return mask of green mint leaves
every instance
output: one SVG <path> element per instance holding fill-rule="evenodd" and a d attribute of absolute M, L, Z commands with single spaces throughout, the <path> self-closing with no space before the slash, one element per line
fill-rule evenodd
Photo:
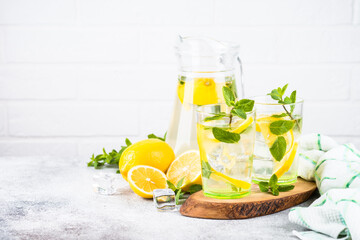
<path fill-rule="evenodd" d="M 281 88 L 279 86 L 277 89 L 273 89 L 268 95 L 270 95 L 272 99 L 273 99 L 279 102 L 277 103 L 284 104 L 291 104 L 290 107 L 290 112 L 288 111 L 284 105 L 283 106 L 284 109 L 289 117 L 293 120 L 292 114 L 294 110 L 296 101 L 296 90 L 291 93 L 290 97 L 286 96 L 284 96 L 286 90 L 288 86 L 288 84 L 287 84 Z"/>
<path fill-rule="evenodd" d="M 234 106 L 235 102 L 235 95 L 233 91 L 228 87 L 224 86 L 222 89 L 223 94 L 225 101 L 225 103 L 229 106 Z"/>
<path fill-rule="evenodd" d="M 121 146 L 121 148 L 118 152 L 115 150 L 110 151 L 112 152 L 107 153 L 103 147 L 103 153 L 96 156 L 93 154 L 90 160 L 87 164 L 88 167 L 94 167 L 95 169 L 99 169 L 103 167 L 108 165 L 110 166 L 114 166 L 118 165 L 122 154 L 126 148 L 133 144 L 131 142 L 127 137 L 125 141 L 126 146 Z M 166 140 L 166 136 L 167 134 L 166 132 L 163 138 L 159 137 L 154 134 L 150 134 L 148 135 L 148 139 L 158 139 L 164 141 Z M 116 173 L 121 173 L 118 169 Z"/>
<path fill-rule="evenodd" d="M 276 135 L 282 135 L 284 134 L 293 128 L 295 124 L 294 121 L 286 120 L 278 120 L 280 121 L 275 121 L 271 123 L 269 127 L 271 132 L 272 133 Z"/>
<path fill-rule="evenodd" d="M 279 185 L 277 184 L 278 180 L 277 176 L 274 174 L 273 174 L 270 179 L 269 182 L 261 182 L 258 184 L 261 192 L 268 192 L 270 191 L 274 196 L 278 196 L 279 194 L 279 192 L 284 192 L 292 190 L 296 186 L 292 185 Z"/>
<path fill-rule="evenodd" d="M 87 164 L 88 167 L 94 167 L 95 169 L 99 169 L 105 166 L 106 165 L 118 165 L 121 155 L 125 149 L 131 145 L 132 144 L 130 140 L 127 137 L 125 141 L 126 146 L 121 146 L 121 148 L 118 153 L 116 150 L 112 150 L 111 152 L 107 153 L 105 150 L 105 148 L 103 148 L 103 153 L 96 156 L 93 154 L 90 160 Z M 120 173 L 118 170 L 117 173 Z"/>
<path fill-rule="evenodd" d="M 214 127 L 213 129 L 212 127 L 212 132 L 216 140 L 227 143 L 237 143 L 240 139 L 240 134 L 236 133 L 229 132 L 220 128 Z"/>
<path fill-rule="evenodd" d="M 169 188 L 175 192 L 175 201 L 176 205 L 178 205 L 180 204 L 180 200 L 182 200 L 188 198 L 183 196 L 188 192 L 184 192 L 181 188 L 183 184 L 185 177 L 183 177 L 176 185 L 176 187 L 174 184 L 167 180 L 167 182 L 168 188 Z M 188 193 L 192 194 L 201 190 L 202 190 L 202 185 L 196 184 L 195 184 L 191 186 L 190 185 Z"/>
<path fill-rule="evenodd" d="M 286 141 L 284 137 L 283 136 L 279 136 L 275 141 L 271 147 L 269 148 L 270 152 L 276 161 L 281 161 L 284 156 L 286 152 Z"/>
<path fill-rule="evenodd" d="M 222 89 L 223 95 L 227 106 L 232 107 L 230 111 L 229 118 L 229 126 L 231 126 L 233 115 L 243 119 L 247 118 L 246 112 L 252 111 L 254 106 L 254 101 L 249 99 L 242 99 L 236 102 L 236 97 L 234 92 L 229 87 L 225 86 Z M 239 142 L 240 138 L 240 134 L 227 131 L 220 128 L 215 127 L 211 129 L 214 136 L 218 141 L 226 143 L 235 143 Z M 205 118 L 204 121 L 218 120 L 228 115 L 222 112 L 210 117 Z"/>
<path fill-rule="evenodd" d="M 212 172 L 210 164 L 206 161 L 203 161 L 202 159 L 202 165 L 201 163 L 202 169 L 202 177 L 207 178 L 209 179 Z"/>
<path fill-rule="evenodd" d="M 164 141 L 166 140 L 167 132 L 165 133 L 163 138 L 159 137 L 154 134 L 150 134 L 148 135 L 148 139 L 158 139 Z"/>
<path fill-rule="evenodd" d="M 222 112 L 221 112 L 217 114 L 214 114 L 216 115 L 210 117 L 206 117 L 204 120 L 205 122 L 215 120 L 219 120 L 226 116 L 226 113 Z"/>

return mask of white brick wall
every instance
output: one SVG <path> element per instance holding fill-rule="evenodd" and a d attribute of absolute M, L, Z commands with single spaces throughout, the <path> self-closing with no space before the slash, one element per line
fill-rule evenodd
<path fill-rule="evenodd" d="M 320 132 L 333 136 L 341 142 L 352 142 L 360 148 L 360 0 L 187 0 L 179 1 L 155 0 L 0 0 L 0 155 L 45 155 L 87 158 L 91 153 L 101 151 L 102 147 L 119 149 L 127 136 L 136 141 L 151 133 L 163 134 L 166 130 L 173 105 L 177 72 L 173 48 L 177 34 L 192 35 L 202 35 L 237 42 L 241 45 L 241 56 L 244 63 L 247 96 L 263 94 L 275 86 L 290 83 L 289 88 L 296 89 L 305 100 L 304 132 Z"/>

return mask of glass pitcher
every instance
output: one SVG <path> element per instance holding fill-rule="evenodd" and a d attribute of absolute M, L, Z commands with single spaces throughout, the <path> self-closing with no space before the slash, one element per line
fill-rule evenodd
<path fill-rule="evenodd" d="M 222 92 L 222 87 L 227 86 L 232 89 L 236 96 L 243 97 L 244 93 L 242 78 L 242 66 L 239 54 L 239 45 L 227 42 L 222 42 L 208 38 L 200 37 L 185 37 L 179 36 L 179 40 L 175 48 L 178 61 L 179 70 L 177 86 L 173 111 L 168 130 L 166 141 L 173 149 L 177 157 L 184 152 L 190 150 L 198 150 L 196 134 L 196 108 L 201 105 L 225 103 Z M 238 96 L 238 86 L 241 94 L 242 95 Z"/>

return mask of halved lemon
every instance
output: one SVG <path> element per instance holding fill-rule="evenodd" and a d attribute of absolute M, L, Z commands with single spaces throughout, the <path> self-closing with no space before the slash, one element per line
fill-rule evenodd
<path fill-rule="evenodd" d="M 284 156 L 283 160 L 278 163 L 278 167 L 275 170 L 275 175 L 279 178 L 285 173 L 289 170 L 295 158 L 298 146 L 298 144 L 299 143 L 295 142 L 292 148 L 288 158 L 285 158 Z"/>
<path fill-rule="evenodd" d="M 269 116 L 267 117 L 262 117 L 257 119 L 256 122 L 256 128 L 258 132 L 261 132 L 268 147 L 270 148 L 279 136 L 283 136 L 285 138 L 286 142 L 286 150 L 285 155 L 289 153 L 289 152 L 292 148 L 294 143 L 294 136 L 293 131 L 292 129 L 284 134 L 282 135 L 276 135 L 270 132 L 270 125 L 272 122 L 280 120 L 280 118 L 277 118 Z"/>
<path fill-rule="evenodd" d="M 144 198 L 153 198 L 153 189 L 163 189 L 167 188 L 166 175 L 160 170 L 153 167 L 143 165 L 139 165 L 130 169 L 127 176 L 128 181 L 132 190 L 138 195 Z"/>
<path fill-rule="evenodd" d="M 168 170 L 166 175 L 169 181 L 175 185 L 184 177 L 183 185 L 180 187 L 185 191 L 187 191 L 191 185 L 196 184 L 201 184 L 201 166 L 200 155 L 199 151 L 195 150 L 189 150 L 191 151 L 184 152 L 173 161 Z"/>
<path fill-rule="evenodd" d="M 252 116 L 249 117 L 245 120 L 238 126 L 235 129 L 231 130 L 231 132 L 240 134 L 242 132 L 250 126 L 250 125 L 254 120 Z"/>

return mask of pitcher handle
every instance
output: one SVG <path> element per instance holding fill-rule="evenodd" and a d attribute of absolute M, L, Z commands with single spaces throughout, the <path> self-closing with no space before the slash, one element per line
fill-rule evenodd
<path fill-rule="evenodd" d="M 245 97 L 244 84 L 243 77 L 243 73 L 242 62 L 239 56 L 238 55 L 237 60 L 239 64 L 239 74 L 240 80 L 241 94 L 241 98 L 244 98 Z"/>

